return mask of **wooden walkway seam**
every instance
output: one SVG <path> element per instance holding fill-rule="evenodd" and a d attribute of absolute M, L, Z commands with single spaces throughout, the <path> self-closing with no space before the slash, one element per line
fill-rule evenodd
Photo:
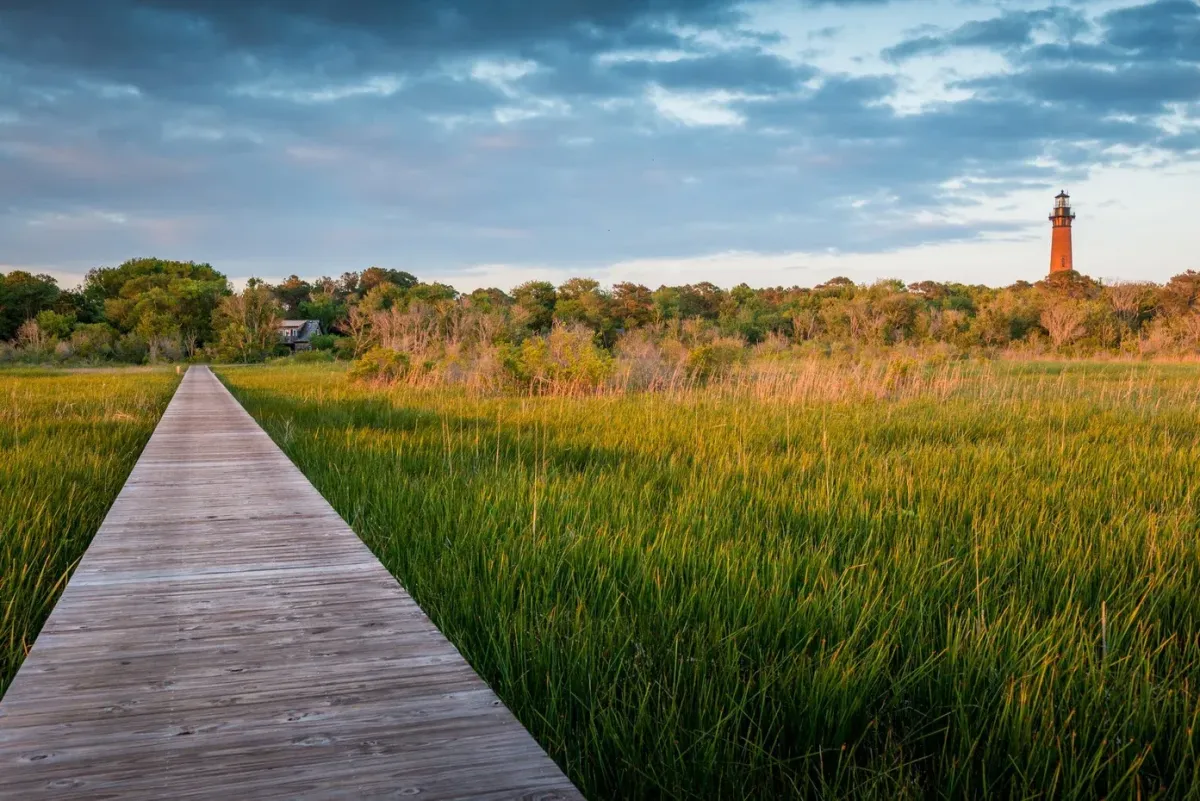
<path fill-rule="evenodd" d="M 577 789 L 333 509 L 205 366 L 189 369 L 115 502 L 0 704 L 0 799 L 320 799 L 365 798 L 581 800 Z"/>

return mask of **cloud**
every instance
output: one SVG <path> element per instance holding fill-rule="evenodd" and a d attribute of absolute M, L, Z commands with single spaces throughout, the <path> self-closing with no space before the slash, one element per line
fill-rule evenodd
<path fill-rule="evenodd" d="M 989 19 L 969 21 L 949 31 L 923 35 L 905 40 L 884 50 L 882 56 L 888 62 L 899 63 L 921 55 L 939 55 L 955 49 L 974 48 L 1004 52 L 1008 52 L 1033 44 L 1035 33 L 1048 29 L 1063 33 L 1073 38 L 1088 29 L 1089 23 L 1079 12 L 1060 7 L 1030 11 L 1010 11 Z"/>
<path fill-rule="evenodd" d="M 739 48 L 706 55 L 685 57 L 667 61 L 642 60 L 619 63 L 613 67 L 612 72 L 625 80 L 656 84 L 670 90 L 714 90 L 721 89 L 749 92 L 771 92 L 792 90 L 799 84 L 816 76 L 819 72 L 811 66 L 789 62 L 779 56 L 748 48 Z"/>
<path fill-rule="evenodd" d="M 1194 63 L 1200 62 L 1200 4 L 1190 0 L 1157 0 L 1154 2 L 1117 9 L 1104 15 L 1101 20 L 1107 29 L 1105 37 L 1109 45 L 1124 52 L 1124 56 L 1155 60 L 1177 59 Z"/>
<path fill-rule="evenodd" d="M 997 76 L 961 82 L 959 86 L 984 91 L 990 96 L 1024 97 L 1036 102 L 1054 104 L 1065 114 L 1087 113 L 1089 120 L 1096 119 L 1097 128 L 1102 127 L 1109 115 L 1143 115 L 1161 113 L 1172 103 L 1200 100 L 1200 66 L 1177 64 L 1137 64 L 1108 67 L 1089 65 L 1068 64 L 1032 67 L 1013 75 Z"/>
<path fill-rule="evenodd" d="M 923 4 L 806 3 L 813 31 L 759 30 L 737 4 L 723 0 L 643 0 L 390 2 L 115 0 L 105 3 L 6 4 L 0 13 L 0 237 L 12 262 L 86 266 L 120 260 L 163 241 L 180 257 L 309 273 L 338 272 L 378 261 L 426 274 L 483 263 L 594 266 L 632 260 L 679 259 L 707 252 L 878 252 L 1013 233 L 1017 226 L 986 199 L 1085 178 L 1098 167 L 1140 158 L 1184 159 L 1196 149 L 1196 3 L 1166 0 L 1089 15 L 1083 5 L 1006 12 L 908 36 L 890 32 L 884 62 L 854 62 L 856 21 L 890 13 L 909 26 Z M 912 108 L 896 103 L 921 73 L 920 54 L 936 55 L 963 75 L 937 79 L 933 94 Z M 843 55 L 840 67 L 807 62 L 812 35 Z M 30 220 L 80 220 L 68 238 Z M 983 49 L 1004 69 L 981 68 L 959 51 Z M 125 216 L 124 225 L 103 222 L 111 212 Z"/>

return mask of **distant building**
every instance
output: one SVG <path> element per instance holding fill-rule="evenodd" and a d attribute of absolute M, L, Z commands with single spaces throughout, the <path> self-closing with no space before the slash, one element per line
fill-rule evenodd
<path fill-rule="evenodd" d="M 1050 275 L 1073 270 L 1072 237 L 1072 224 L 1075 216 L 1070 207 L 1069 196 L 1064 190 L 1056 196 L 1054 208 L 1048 219 L 1052 222 L 1052 236 L 1050 266 Z"/>
<path fill-rule="evenodd" d="M 321 333 L 320 320 L 281 320 L 277 327 L 281 342 L 289 347 L 293 352 L 311 349 L 311 338 Z"/>

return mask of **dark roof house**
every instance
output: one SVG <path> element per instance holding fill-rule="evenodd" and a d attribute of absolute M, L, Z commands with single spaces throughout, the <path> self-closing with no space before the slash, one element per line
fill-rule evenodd
<path fill-rule="evenodd" d="M 281 320 L 277 326 L 280 336 L 281 342 L 286 345 L 293 351 L 309 350 L 311 346 L 311 337 L 321 334 L 320 320 Z"/>

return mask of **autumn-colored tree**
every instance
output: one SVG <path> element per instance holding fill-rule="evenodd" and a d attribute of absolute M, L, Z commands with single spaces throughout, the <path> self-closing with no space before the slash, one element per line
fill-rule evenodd
<path fill-rule="evenodd" d="M 654 319 L 654 302 L 652 293 L 646 286 L 630 282 L 622 282 L 614 285 L 612 295 L 612 314 L 622 327 L 631 329 L 646 325 Z"/>
<path fill-rule="evenodd" d="M 314 289 L 313 285 L 293 274 L 279 284 L 273 287 L 274 294 L 282 309 L 284 314 L 290 317 L 297 317 L 300 313 L 302 304 L 308 301 Z"/>
<path fill-rule="evenodd" d="M 1147 282 L 1119 282 L 1104 287 L 1104 294 L 1114 313 L 1123 325 L 1127 332 L 1137 332 L 1152 313 L 1157 299 L 1157 285 Z"/>
<path fill-rule="evenodd" d="M 216 354 L 220 360 L 248 362 L 261 360 L 272 353 L 279 341 L 278 325 L 283 310 L 269 288 L 259 282 L 253 282 L 241 293 L 224 297 L 213 314 L 212 326 L 217 335 Z"/>
<path fill-rule="evenodd" d="M 357 282 L 356 291 L 363 294 L 383 283 L 389 283 L 404 291 L 418 283 L 417 278 L 408 272 L 377 267 L 370 267 L 357 276 Z"/>
<path fill-rule="evenodd" d="M 1084 323 L 1087 318 L 1087 310 L 1080 301 L 1065 298 L 1056 300 L 1042 310 L 1040 320 L 1054 346 L 1060 348 L 1073 342 L 1083 336 L 1085 332 Z"/>

